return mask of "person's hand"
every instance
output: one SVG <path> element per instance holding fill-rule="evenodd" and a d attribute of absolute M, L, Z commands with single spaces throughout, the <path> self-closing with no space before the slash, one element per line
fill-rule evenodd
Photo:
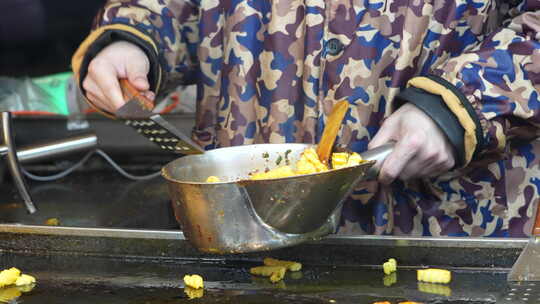
<path fill-rule="evenodd" d="M 395 141 L 396 145 L 393 151 L 382 164 L 379 175 L 379 181 L 384 184 L 389 184 L 397 178 L 404 180 L 433 176 L 437 175 L 449 170 L 454 166 L 455 162 L 453 147 L 435 122 L 421 110 L 412 104 L 405 104 L 392 114 L 386 119 L 378 132 L 369 144 L 369 149 L 374 148 L 391 141 Z"/>
<path fill-rule="evenodd" d="M 137 46 L 129 42 L 123 41 L 119 41 L 111 44 L 102 50 L 93 58 L 88 67 L 88 72 L 82 83 L 83 87 L 86 91 L 86 97 L 96 106 L 109 112 L 113 113 L 126 102 L 123 98 L 118 79 L 123 78 L 127 78 L 133 86 L 142 92 L 142 94 L 152 100 L 154 99 L 154 93 L 149 91 L 149 83 L 147 77 L 150 66 L 149 60 L 145 53 Z"/>

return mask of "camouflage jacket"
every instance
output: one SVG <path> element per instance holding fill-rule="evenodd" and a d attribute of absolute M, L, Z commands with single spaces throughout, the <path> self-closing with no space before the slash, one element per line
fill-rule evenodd
<path fill-rule="evenodd" d="M 405 182 L 397 181 L 386 188 L 375 182 L 366 182 L 345 202 L 339 233 L 347 233 L 473 236 L 522 236 L 530 234 L 540 189 L 540 144 L 536 140 L 540 118 L 540 0 L 510 3 L 494 0 L 181 0 L 119 0 L 108 2 L 96 20 L 96 28 L 81 45 L 71 61 L 76 74 L 83 80 L 90 59 L 106 44 L 119 39 L 131 41 L 142 47 L 153 63 L 149 75 L 153 90 L 164 93 L 172 84 L 198 83 L 197 121 L 192 136 L 208 149 L 224 146 L 268 142 L 317 142 L 333 103 L 346 98 L 351 106 L 342 125 L 338 142 L 356 151 L 363 152 L 385 118 L 404 102 L 413 102 L 434 119 L 454 145 L 460 165 L 451 171 L 435 178 Z"/>

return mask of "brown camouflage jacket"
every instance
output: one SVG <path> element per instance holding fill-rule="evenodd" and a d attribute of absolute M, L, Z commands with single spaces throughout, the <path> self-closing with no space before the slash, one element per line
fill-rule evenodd
<path fill-rule="evenodd" d="M 454 145 L 460 164 L 457 168 L 439 177 L 407 182 L 397 181 L 385 188 L 373 181 L 364 183 L 344 205 L 339 233 L 348 233 L 473 236 L 522 236 L 530 234 L 534 209 L 538 203 L 540 187 L 540 143 L 536 140 L 540 118 L 540 0 L 507 2 L 494 0 L 137 0 L 117 0 L 108 2 L 96 20 L 96 28 L 83 43 L 73 58 L 73 70 L 83 79 L 90 59 L 106 44 L 119 39 L 137 43 L 153 62 L 149 76 L 153 89 L 162 92 L 179 83 L 196 83 L 198 87 L 197 120 L 192 136 L 208 149 L 224 146 L 269 142 L 317 142 L 333 103 L 346 98 L 351 104 L 339 134 L 339 143 L 359 152 L 364 151 L 385 118 L 404 102 L 413 102 L 436 121 Z"/>

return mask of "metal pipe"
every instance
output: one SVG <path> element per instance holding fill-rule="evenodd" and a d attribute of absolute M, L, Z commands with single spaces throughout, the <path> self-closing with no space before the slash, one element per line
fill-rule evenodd
<path fill-rule="evenodd" d="M 34 145 L 20 149 L 17 153 L 18 158 L 20 163 L 55 158 L 68 154 L 80 151 L 87 151 L 97 146 L 97 138 L 95 134 L 91 133 L 92 134 L 86 134 L 37 145 Z M 1 149 L 0 154 L 1 156 Z"/>
<path fill-rule="evenodd" d="M 36 208 L 33 203 L 27 187 L 20 170 L 19 163 L 17 157 L 17 153 L 15 149 L 15 146 L 11 137 L 11 116 L 10 112 L 2 112 L 1 120 L 3 133 L 3 141 L 5 145 L 5 149 L 7 150 L 7 163 L 16 186 L 18 189 L 22 197 L 27 209 L 30 214 L 36 213 Z"/>

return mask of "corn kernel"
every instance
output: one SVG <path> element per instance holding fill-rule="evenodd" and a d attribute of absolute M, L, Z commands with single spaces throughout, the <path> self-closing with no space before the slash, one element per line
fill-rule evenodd
<path fill-rule="evenodd" d="M 221 181 L 219 177 L 215 176 L 209 176 L 206 180 L 206 182 L 210 183 L 214 183 L 219 182 Z"/>
<path fill-rule="evenodd" d="M 392 258 L 387 261 L 388 262 L 383 263 L 383 270 L 386 275 L 387 275 L 397 270 L 397 261 L 394 259 Z"/>
<path fill-rule="evenodd" d="M 16 282 L 20 275 L 20 270 L 14 267 L 12 267 L 12 268 L 4 270 L 0 272 L 0 287 L 2 287 L 10 285 Z"/>
<path fill-rule="evenodd" d="M 250 179 L 255 180 L 267 179 L 280 178 L 288 177 L 290 176 L 294 176 L 295 174 L 291 167 L 289 166 L 280 166 L 282 167 L 278 167 L 266 172 L 256 172 L 251 174 Z"/>
<path fill-rule="evenodd" d="M 35 277 L 26 274 L 22 274 L 16 279 L 15 284 L 16 286 L 20 286 L 29 285 L 35 283 L 36 281 Z"/>
<path fill-rule="evenodd" d="M 424 269 L 420 270 L 417 270 L 417 280 L 420 281 L 432 283 L 441 283 L 446 284 L 450 282 L 451 280 L 451 272 L 447 270 L 441 269 Z"/>
<path fill-rule="evenodd" d="M 254 267 L 250 269 L 250 273 L 254 275 L 257 275 L 270 277 L 270 281 L 274 283 L 279 281 L 282 280 L 286 272 L 286 267 L 282 266 L 261 266 L 257 267 Z"/>
<path fill-rule="evenodd" d="M 185 275 L 183 279 L 186 286 L 188 286 L 195 289 L 202 288 L 204 287 L 203 278 L 200 276 L 196 274 L 192 275 Z"/>
<path fill-rule="evenodd" d="M 301 270 L 302 266 L 302 264 L 297 262 L 280 260 L 271 258 L 264 258 L 263 263 L 267 266 L 282 266 L 287 268 L 287 270 L 293 271 L 297 271 Z"/>
<path fill-rule="evenodd" d="M 332 168 L 334 169 L 338 169 L 342 168 L 347 167 L 348 157 L 349 159 L 349 154 L 347 153 L 332 153 Z"/>
<path fill-rule="evenodd" d="M 353 152 L 349 157 L 348 159 L 347 166 L 356 166 L 360 164 L 364 161 L 360 155 L 359 153 Z"/>

